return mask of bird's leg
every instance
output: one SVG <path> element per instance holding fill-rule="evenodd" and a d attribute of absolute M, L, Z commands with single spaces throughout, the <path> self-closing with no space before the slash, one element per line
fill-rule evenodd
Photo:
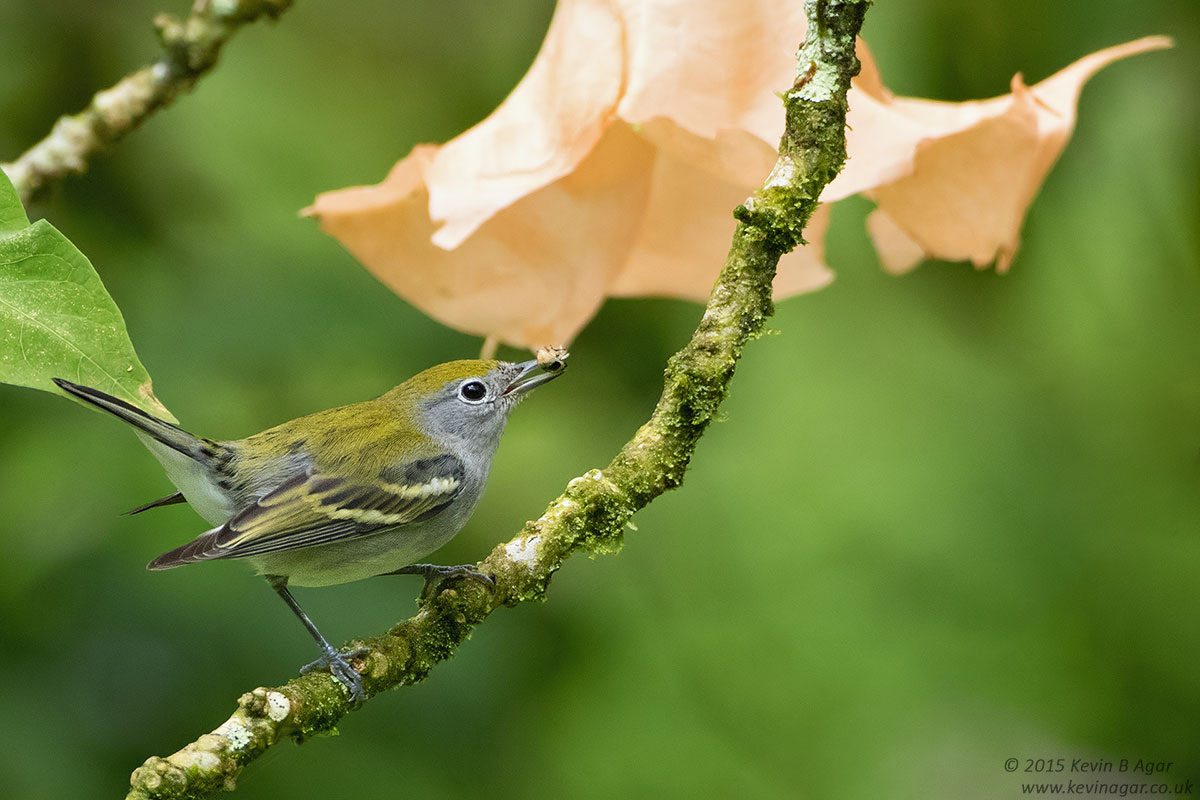
<path fill-rule="evenodd" d="M 381 576 L 390 575 L 403 575 L 414 574 L 424 576 L 425 582 L 421 595 L 422 599 L 429 596 L 436 585 L 445 579 L 455 577 L 465 577 L 480 583 L 491 589 L 495 589 L 495 577 L 475 570 L 473 565 L 460 565 L 446 566 L 430 564 L 412 564 L 396 570 L 380 574 Z"/>
<path fill-rule="evenodd" d="M 350 666 L 348 659 L 364 655 L 369 652 L 369 648 L 360 648 L 345 654 L 339 652 L 327 641 L 304 611 L 287 588 L 287 578 L 282 576 L 267 576 L 267 581 L 296 615 L 317 643 L 322 652 L 322 656 L 301 668 L 301 674 L 316 670 L 328 668 L 331 674 L 349 691 L 352 701 L 356 706 L 362 703 L 365 697 L 360 674 Z"/>

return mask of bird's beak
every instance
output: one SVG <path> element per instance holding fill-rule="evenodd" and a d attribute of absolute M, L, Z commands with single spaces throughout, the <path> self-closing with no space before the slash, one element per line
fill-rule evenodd
<path fill-rule="evenodd" d="M 534 359 L 516 364 L 521 370 L 502 392 L 502 396 L 517 396 L 525 394 L 561 375 L 565 370 L 565 363 L 559 362 L 559 367 L 552 371 L 545 371 L 538 361 Z"/>

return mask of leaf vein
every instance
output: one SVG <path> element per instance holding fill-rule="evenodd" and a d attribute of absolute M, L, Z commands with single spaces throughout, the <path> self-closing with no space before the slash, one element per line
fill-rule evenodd
<path fill-rule="evenodd" d="M 113 375 L 91 356 L 68 338 L 52 328 L 42 323 L 19 307 L 0 296 L 0 304 L 11 310 L 14 314 L 25 319 L 29 325 L 41 329 L 60 340 L 71 349 L 78 353 L 81 358 L 81 363 L 87 361 L 94 365 L 98 371 L 108 378 L 118 391 L 133 401 L 134 405 L 140 406 L 140 399 L 136 397 L 120 383 Z M 24 325 L 21 326 L 22 355 L 24 359 L 23 337 Z"/>

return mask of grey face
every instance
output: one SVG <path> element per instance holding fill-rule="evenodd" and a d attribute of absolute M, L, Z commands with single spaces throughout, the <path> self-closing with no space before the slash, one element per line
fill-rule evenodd
<path fill-rule="evenodd" d="M 494 453 L 510 412 L 532 389 L 558 376 L 562 371 L 542 372 L 536 360 L 519 363 L 502 362 L 489 372 L 449 381 L 426 402 L 423 415 L 429 434 L 459 449 L 484 455 Z"/>

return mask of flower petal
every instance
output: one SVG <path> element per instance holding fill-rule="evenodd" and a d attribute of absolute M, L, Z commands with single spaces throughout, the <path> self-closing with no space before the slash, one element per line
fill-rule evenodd
<path fill-rule="evenodd" d="M 897 127 L 911 137 L 911 125 L 924 126 L 926 134 L 916 146 L 912 173 L 866 192 L 880 207 L 868 226 L 885 267 L 897 272 L 914 267 L 912 246 L 916 245 L 929 257 L 950 260 L 969 260 L 980 269 L 994 262 L 998 271 L 1006 271 L 1018 246 L 1020 228 L 1027 208 L 1074 130 L 1076 101 L 1084 83 L 1103 66 L 1130 55 L 1170 46 L 1167 37 L 1148 37 L 1093 53 L 1033 87 L 1026 87 L 1018 74 L 1013 80 L 1011 95 L 971 103 L 950 103 L 904 98 L 886 100 L 873 113 L 889 112 Z"/>
<path fill-rule="evenodd" d="M 308 211 L 318 216 L 323 230 L 334 236 L 382 282 L 435 319 L 468 333 L 493 336 L 516 347 L 567 342 L 598 309 L 616 272 L 624 264 L 645 206 L 654 150 L 625 126 L 611 126 L 594 150 L 571 173 L 496 213 L 454 251 L 443 250 L 431 241 L 436 224 L 429 216 L 424 171 L 437 155 L 436 147 L 419 146 L 378 185 L 322 194 Z"/>
<path fill-rule="evenodd" d="M 753 135 L 775 152 L 784 124 L 777 93 L 790 86 L 796 71 L 795 51 L 807 32 L 803 3 L 774 0 L 652 0 L 616 0 L 626 29 L 626 85 L 617 111 L 621 118 L 636 125 L 661 117 L 673 120 L 680 129 L 710 140 L 725 130 L 741 130 Z M 740 179 L 756 186 L 766 174 L 751 177 L 743 175 Z"/>
<path fill-rule="evenodd" d="M 752 187 L 747 185 L 746 175 L 766 176 L 776 159 L 775 150 L 746 132 L 721 130 L 713 140 L 691 134 L 667 119 L 656 119 L 640 127 L 640 135 L 657 146 L 648 202 L 627 262 L 608 291 L 614 296 L 664 296 L 706 302 L 719 271 L 736 225 L 731 211 L 746 198 Z M 811 245 L 798 249 L 781 260 L 775 286 L 778 297 L 822 288 L 834 278 L 822 262 L 827 213 L 821 209 L 804 232 Z"/>
<path fill-rule="evenodd" d="M 623 88 L 625 70 L 623 60 L 624 25 L 612 5 L 602 0 L 563 0 L 558 4 L 537 59 L 516 88 L 488 118 L 443 146 L 425 171 L 431 217 L 442 224 L 433 236 L 437 246 L 453 250 L 497 212 L 529 194 L 571 173 L 595 148 L 612 117 Z"/>

